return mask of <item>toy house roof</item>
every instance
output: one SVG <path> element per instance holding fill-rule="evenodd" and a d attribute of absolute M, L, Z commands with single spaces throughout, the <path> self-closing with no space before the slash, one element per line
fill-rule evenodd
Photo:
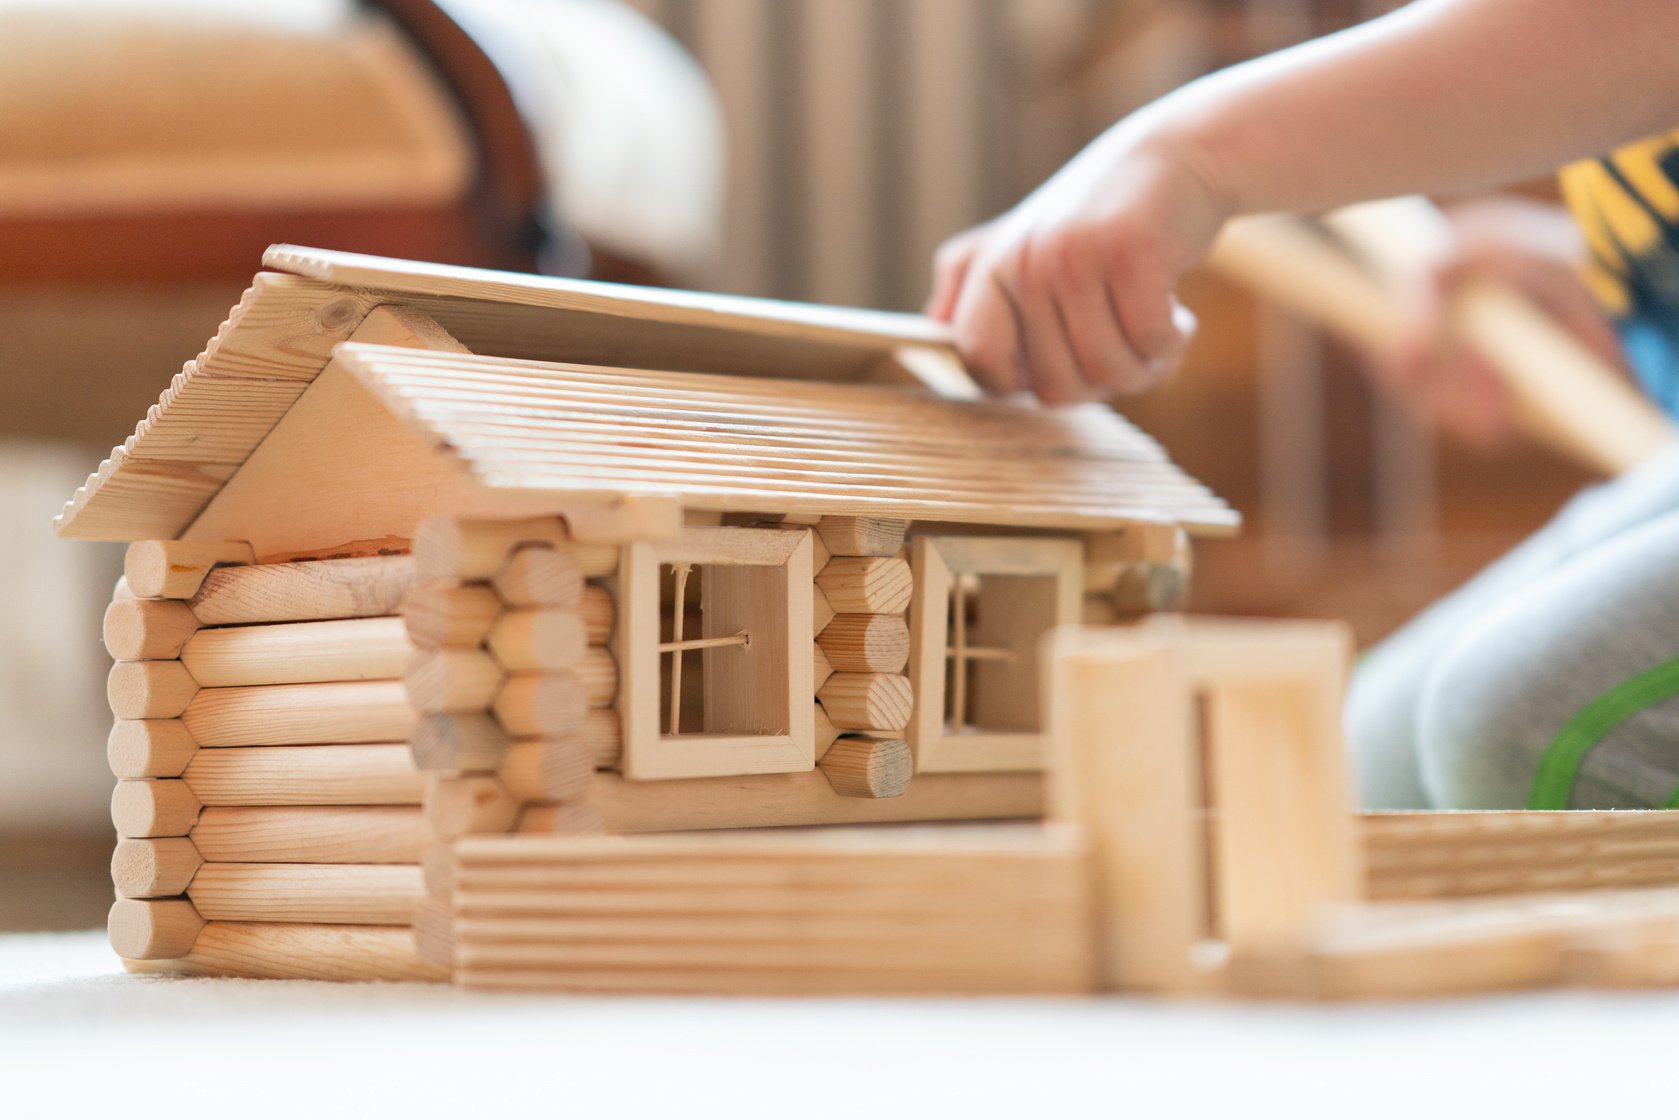
<path fill-rule="evenodd" d="M 1103 405 L 1051 410 L 1023 402 L 978 399 L 939 325 L 919 317 L 501 273 L 280 246 L 269 250 L 261 273 L 202 354 L 187 364 L 130 437 L 77 492 L 55 523 L 61 535 L 88 539 L 168 539 L 184 532 L 330 363 L 335 362 L 484 489 L 533 495 L 672 496 L 698 508 L 796 513 L 867 513 L 925 520 L 1096 529 L 1149 519 L 1214 532 L 1235 527 L 1235 512 L 1171 463 L 1159 445 Z M 414 309 L 433 319 L 468 351 L 416 349 L 348 341 L 370 311 L 385 304 Z"/>

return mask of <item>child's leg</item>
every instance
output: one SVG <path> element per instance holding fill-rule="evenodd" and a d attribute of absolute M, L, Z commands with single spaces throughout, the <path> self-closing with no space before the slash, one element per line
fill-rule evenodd
<path fill-rule="evenodd" d="M 1359 781 L 1359 802 L 1366 808 L 1431 808 L 1418 760 L 1418 720 L 1425 684 L 1448 649 L 1504 601 L 1601 544 L 1679 508 L 1679 448 L 1620 478 L 1580 494 L 1536 534 L 1456 591 L 1439 601 L 1365 656 L 1354 676 L 1347 709 L 1347 728 Z"/>
<path fill-rule="evenodd" d="M 1501 600 L 1449 647 L 1426 677 L 1421 700 L 1417 742 L 1422 787 L 1432 805 L 1442 808 L 1651 808 L 1666 805 L 1679 788 L 1679 511 L 1618 535 Z"/>

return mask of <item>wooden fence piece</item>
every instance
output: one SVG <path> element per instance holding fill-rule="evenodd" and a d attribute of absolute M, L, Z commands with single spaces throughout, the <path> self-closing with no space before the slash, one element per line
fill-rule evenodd
<path fill-rule="evenodd" d="M 220 542 L 165 540 L 147 540 L 130 543 L 124 559 L 124 575 L 131 594 L 142 599 L 191 599 L 198 591 L 212 569 L 218 565 L 248 565 L 254 563 L 255 558 L 248 544 L 241 542 Z"/>

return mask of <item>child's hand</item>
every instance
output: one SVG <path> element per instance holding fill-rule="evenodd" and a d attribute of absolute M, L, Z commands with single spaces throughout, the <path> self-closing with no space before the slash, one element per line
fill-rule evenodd
<path fill-rule="evenodd" d="M 1095 143 L 1013 209 L 989 223 L 952 238 L 938 252 L 928 313 L 953 325 L 957 348 L 982 384 L 997 394 L 1029 389 L 1047 404 L 1061 404 L 1146 389 L 1166 377 L 1177 365 L 1194 331 L 1194 318 L 1173 295 L 1179 276 L 1206 253 L 1226 214 L 1213 193 L 1180 158 L 1135 149 L 1112 132 Z"/>
<path fill-rule="evenodd" d="M 1454 237 L 1445 250 L 1412 283 L 1403 302 L 1407 314 L 1394 349 L 1374 356 L 1375 377 L 1425 420 L 1477 447 L 1490 448 L 1506 445 L 1517 429 L 1513 397 L 1488 362 L 1456 336 L 1450 318 L 1450 295 L 1459 285 L 1472 280 L 1492 280 L 1515 288 L 1612 366 L 1625 369 L 1625 361 L 1613 328 L 1577 271 L 1585 252 L 1576 226 L 1562 209 L 1517 198 L 1495 198 L 1458 207 L 1451 214 Z"/>

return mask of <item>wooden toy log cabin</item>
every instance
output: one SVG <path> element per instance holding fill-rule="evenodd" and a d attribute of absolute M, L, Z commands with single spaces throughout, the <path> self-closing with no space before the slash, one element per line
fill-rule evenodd
<path fill-rule="evenodd" d="M 107 617 L 116 827 L 112 943 L 128 961 L 252 975 L 398 979 L 444 975 L 414 952 L 415 915 L 445 916 L 452 840 L 481 835 L 1037 817 L 1042 809 L 1039 642 L 1050 629 L 1089 617 L 1104 621 L 1169 603 L 1185 582 L 1185 534 L 1231 531 L 1236 516 L 1112 411 L 978 399 L 941 331 L 915 317 L 641 290 L 279 247 L 218 333 L 68 505 L 56 524 L 64 537 L 134 541 Z"/>

